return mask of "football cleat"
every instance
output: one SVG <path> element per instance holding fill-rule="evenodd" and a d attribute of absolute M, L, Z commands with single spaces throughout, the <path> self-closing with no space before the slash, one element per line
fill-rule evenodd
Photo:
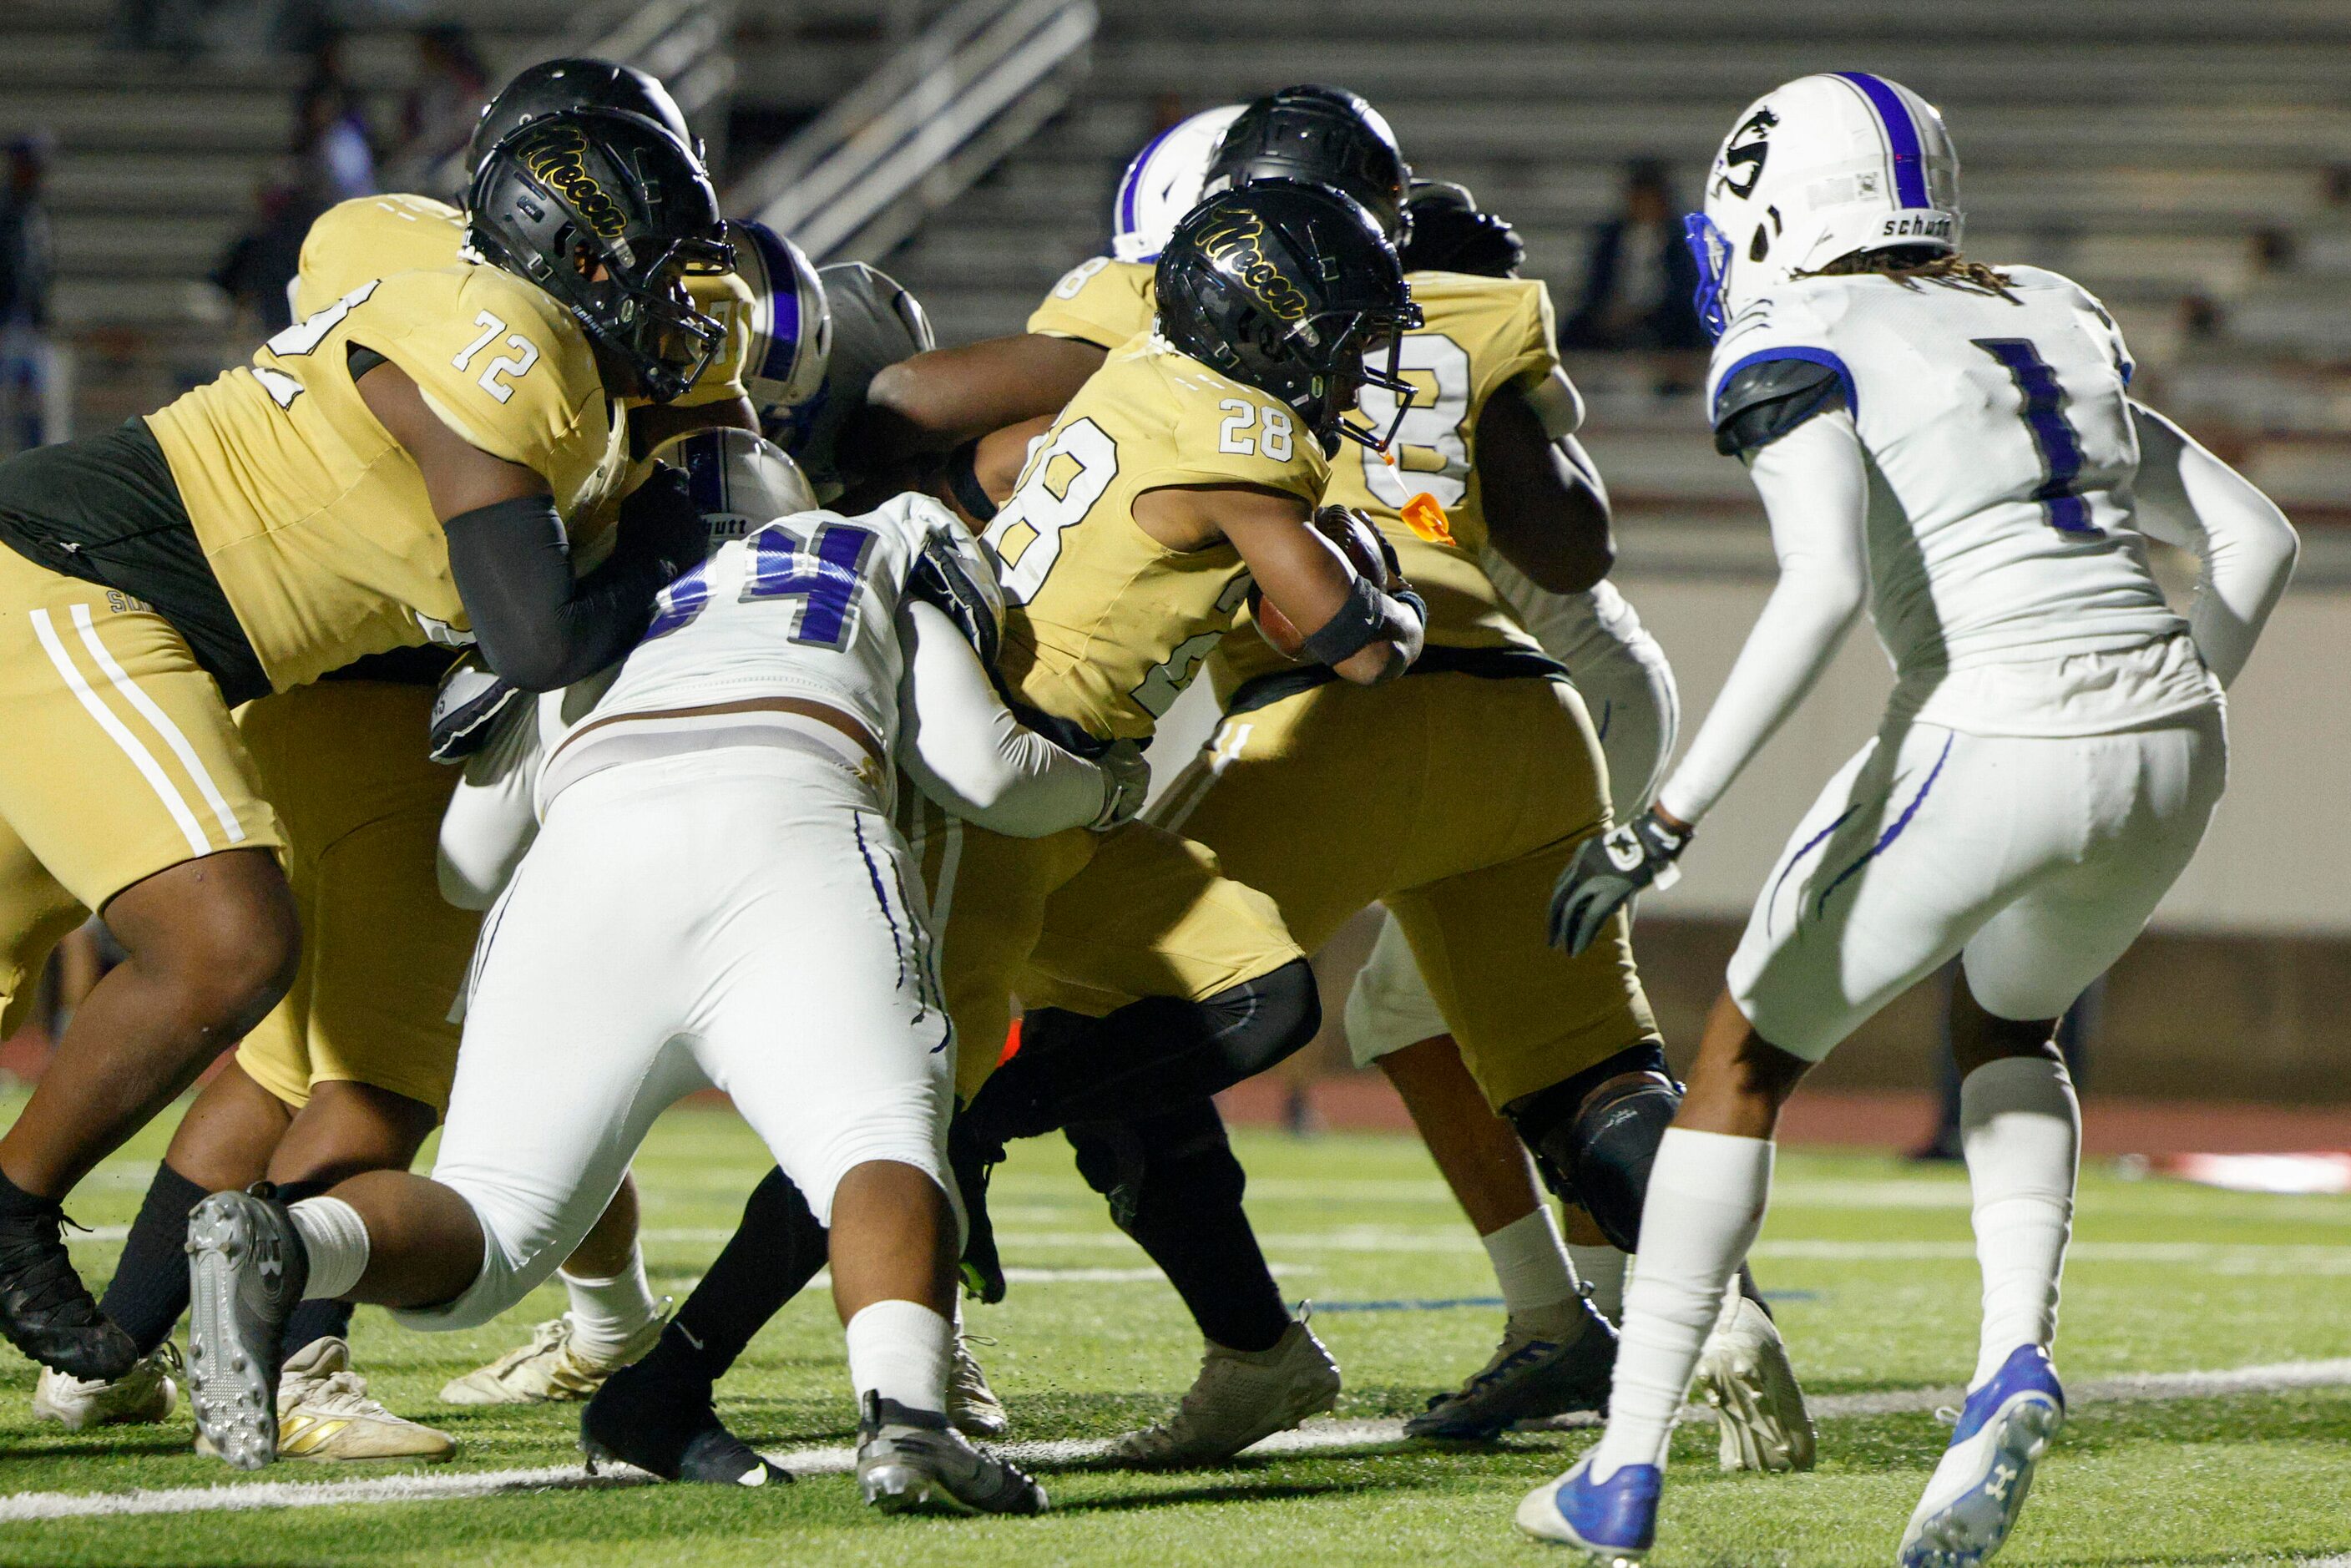
<path fill-rule="evenodd" d="M 133 1340 L 100 1311 L 71 1264 L 62 1234 L 66 1220 L 60 1207 L 48 1203 L 31 1212 L 0 1216 L 0 1334 L 30 1359 L 79 1380 L 109 1382 L 126 1378 L 141 1357 Z"/>
<path fill-rule="evenodd" d="M 856 1463 L 860 1489 L 868 1504 L 885 1513 L 921 1512 L 1036 1514 L 1048 1506 L 1044 1490 L 1015 1465 L 977 1448 L 950 1426 L 944 1413 L 911 1409 L 869 1390 L 863 1397 Z"/>
<path fill-rule="evenodd" d="M 1815 1431 L 1799 1384 L 1774 1322 L 1761 1304 L 1733 1289 L 1703 1348 L 1694 1381 L 1695 1391 L 1718 1413 L 1719 1462 L 1722 1470 L 1800 1471 L 1813 1469 L 1816 1459 Z"/>
<path fill-rule="evenodd" d="M 592 1473 L 600 1462 L 624 1462 L 665 1480 L 750 1487 L 791 1483 L 792 1474 L 758 1455 L 723 1425 L 715 1412 L 708 1385 L 664 1375 L 638 1364 L 613 1372 L 581 1411 L 580 1443 Z"/>
<path fill-rule="evenodd" d="M 612 1374 L 648 1354 L 660 1337 L 673 1302 L 666 1297 L 657 1305 L 654 1315 L 631 1336 L 618 1354 L 608 1357 L 585 1353 L 575 1343 L 569 1314 L 534 1326 L 531 1340 L 491 1363 L 448 1382 L 438 1394 L 441 1402 L 461 1406 L 517 1405 L 588 1400 Z"/>
<path fill-rule="evenodd" d="M 192 1298 L 187 1364 L 191 1406 L 206 1448 L 239 1469 L 263 1469 L 277 1456 L 280 1349 L 285 1322 L 301 1299 L 308 1270 L 307 1254 L 284 1204 L 256 1193 L 220 1192 L 204 1198 L 191 1214 L 186 1248 L 190 1260 Z"/>
<path fill-rule="evenodd" d="M 44 1367 L 31 1402 L 36 1419 L 54 1421 L 76 1431 L 104 1426 L 156 1423 L 167 1419 L 177 1405 L 176 1375 L 183 1369 L 177 1346 L 167 1339 L 156 1351 L 140 1359 L 122 1378 L 112 1380 L 84 1380 Z"/>
<path fill-rule="evenodd" d="M 1905 1531 L 1897 1559 L 1900 1568 L 1974 1568 L 1998 1552 L 2011 1531 L 2030 1489 L 2036 1466 L 2064 1418 L 2064 1395 L 2046 1349 L 2026 1344 L 2013 1351 L 1992 1378 L 1971 1393 L 1958 1414 L 1955 1432 Z"/>
<path fill-rule="evenodd" d="M 1271 1349 L 1248 1354 L 1208 1343 L 1198 1376 L 1168 1420 L 1112 1440 L 1104 1456 L 1112 1461 L 1143 1467 L 1186 1467 L 1220 1463 L 1265 1437 L 1333 1408 L 1342 1387 L 1340 1369 L 1301 1313 Z"/>
<path fill-rule="evenodd" d="M 351 1370 L 348 1341 L 327 1336 L 306 1346 L 284 1362 L 277 1398 L 279 1423 L 277 1451 L 279 1458 L 331 1461 L 374 1459 L 406 1459 L 431 1462 L 451 1458 L 456 1445 L 449 1435 L 395 1415 L 369 1395 L 366 1378 Z"/>
<path fill-rule="evenodd" d="M 1656 1465 L 1623 1465 L 1604 1479 L 1594 1481 L 1589 1474 L 1593 1458 L 1588 1453 L 1579 1463 L 1555 1479 L 1533 1490 L 1521 1500 L 1514 1517 L 1518 1528 L 1531 1535 L 1583 1549 L 1605 1568 L 1636 1563 L 1654 1543 L 1656 1514 L 1662 1489 L 1662 1472 Z"/>
<path fill-rule="evenodd" d="M 1536 1324 L 1527 1313 L 1509 1318 L 1500 1345 L 1489 1362 L 1458 1390 L 1433 1397 L 1426 1409 L 1405 1423 L 1407 1437 L 1460 1441 L 1487 1441 L 1517 1422 L 1605 1407 L 1616 1354 L 1616 1334 L 1586 1301 L 1579 1298 L 1568 1306 L 1581 1321 L 1572 1321 L 1563 1332 L 1552 1324 Z"/>
<path fill-rule="evenodd" d="M 1008 1411 L 987 1383 L 984 1371 L 970 1352 L 971 1338 L 959 1331 L 955 1337 L 946 1391 L 946 1414 L 952 1425 L 968 1437 L 992 1439 L 1003 1437 L 1009 1426 Z"/>

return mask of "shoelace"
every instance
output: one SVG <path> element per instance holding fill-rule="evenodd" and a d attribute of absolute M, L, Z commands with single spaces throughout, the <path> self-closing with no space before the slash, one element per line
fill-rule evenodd
<path fill-rule="evenodd" d="M 333 1374 L 303 1390 L 296 1404 L 339 1416 L 360 1416 L 399 1419 L 368 1394 L 363 1375 L 349 1371 Z"/>
<path fill-rule="evenodd" d="M 47 1217 L 25 1216 L 0 1222 L 0 1271 L 23 1270 L 16 1282 L 19 1313 L 29 1316 L 53 1313 L 64 1309 L 58 1327 L 90 1327 L 101 1321 L 97 1308 L 64 1249 L 63 1231 L 68 1227 L 89 1233 L 59 1210 Z"/>
<path fill-rule="evenodd" d="M 1936 1408 L 1933 1413 L 1934 1419 L 1940 1424 L 1956 1427 L 1963 1414 L 1962 1409 L 1955 1406 L 1942 1406 Z"/>

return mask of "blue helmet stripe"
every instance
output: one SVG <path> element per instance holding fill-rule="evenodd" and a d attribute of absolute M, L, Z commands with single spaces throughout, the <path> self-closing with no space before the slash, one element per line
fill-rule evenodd
<path fill-rule="evenodd" d="M 1907 104 L 1890 84 L 1873 74 L 1859 72 L 1832 73 L 1855 87 L 1870 104 L 1886 132 L 1897 204 L 1904 208 L 1930 207 L 1921 141 Z"/>
<path fill-rule="evenodd" d="M 1152 156 L 1174 131 L 1181 126 L 1163 130 L 1150 141 L 1130 163 L 1121 183 L 1117 201 L 1117 232 L 1122 235 L 1133 234 L 1137 226 L 1136 205 L 1142 179 Z"/>
<path fill-rule="evenodd" d="M 789 382 L 800 350 L 801 308 L 799 275 L 781 237 L 762 222 L 747 221 L 738 225 L 752 242 L 749 247 L 758 277 L 745 267 L 745 278 L 768 311 L 766 353 L 752 373 L 769 381 Z"/>
<path fill-rule="evenodd" d="M 723 450 L 718 440 L 696 438 L 685 444 L 685 465 L 690 497 L 697 509 L 706 514 L 726 511 L 726 474 Z"/>

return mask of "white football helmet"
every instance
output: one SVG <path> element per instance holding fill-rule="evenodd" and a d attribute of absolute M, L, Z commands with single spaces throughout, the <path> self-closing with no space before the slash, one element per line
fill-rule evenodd
<path fill-rule="evenodd" d="M 1154 263 L 1181 218 L 1199 203 L 1209 163 L 1227 130 L 1246 106 L 1229 105 L 1196 113 L 1155 137 L 1130 162 L 1118 185 L 1113 204 L 1113 256 L 1118 262 Z"/>
<path fill-rule="evenodd" d="M 1719 337 L 1729 319 L 1757 295 L 1799 272 L 1814 270 L 1854 252 L 1907 247 L 1951 253 L 1961 244 L 1962 217 L 1957 200 L 1959 161 L 1938 111 L 1916 93 L 1886 78 L 1861 71 L 1800 77 L 1750 106 L 1720 148 L 1707 182 L 1702 212 L 1687 219 L 1687 240 L 1699 266 L 1697 307 L 1709 331 Z"/>
<path fill-rule="evenodd" d="M 817 495 L 797 463 L 778 445 L 749 431 L 734 428 L 708 428 L 675 436 L 657 448 L 653 456 L 685 470 L 692 499 L 711 526 L 711 549 L 747 535 L 776 518 L 818 509 Z"/>
<path fill-rule="evenodd" d="M 744 371 L 745 388 L 761 421 L 785 418 L 812 400 L 825 382 L 833 330 L 826 298 L 811 262 L 798 246 L 761 222 L 729 220 L 727 236 L 736 250 L 737 271 L 753 294 L 752 340 Z"/>

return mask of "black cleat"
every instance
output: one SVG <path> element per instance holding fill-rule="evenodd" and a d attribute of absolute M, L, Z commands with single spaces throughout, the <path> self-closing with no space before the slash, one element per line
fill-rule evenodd
<path fill-rule="evenodd" d="M 863 1397 L 856 1464 L 861 1490 L 868 1504 L 885 1513 L 917 1512 L 1037 1514 L 1048 1506 L 1044 1490 L 1016 1466 L 975 1447 L 950 1426 L 944 1413 L 909 1409 L 870 1390 Z"/>
<path fill-rule="evenodd" d="M 641 1362 L 614 1373 L 582 1408 L 580 1442 L 592 1474 L 600 1462 L 622 1461 L 666 1480 L 747 1487 L 791 1483 L 791 1473 L 759 1456 L 724 1426 L 715 1413 L 707 1385 L 651 1373 Z"/>
<path fill-rule="evenodd" d="M 1006 1157 L 1005 1146 L 978 1134 L 969 1117 L 959 1115 L 950 1124 L 947 1157 L 966 1218 L 966 1239 L 959 1266 L 967 1295 L 988 1305 L 1002 1301 L 1008 1291 L 987 1205 L 991 1170 Z"/>
<path fill-rule="evenodd" d="M 110 1383 L 125 1377 L 141 1356 L 131 1336 L 102 1313 L 72 1266 L 61 1233 L 66 1221 L 60 1207 L 49 1205 L 32 1212 L 0 1217 L 0 1333 L 29 1358 L 61 1374 L 88 1381 Z"/>
<path fill-rule="evenodd" d="M 190 1215 L 187 1243 L 192 1294 L 187 1356 L 191 1407 L 201 1435 L 219 1456 L 238 1469 L 259 1469 L 276 1459 L 280 1426 L 277 1405 L 286 1321 L 302 1299 L 308 1273 L 307 1253 L 287 1209 L 265 1183 L 250 1193 L 219 1192 L 203 1200 Z"/>

